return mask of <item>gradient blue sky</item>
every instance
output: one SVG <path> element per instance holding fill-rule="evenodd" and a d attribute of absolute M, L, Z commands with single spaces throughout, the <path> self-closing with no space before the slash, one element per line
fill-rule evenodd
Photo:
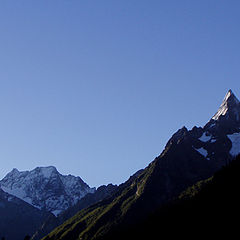
<path fill-rule="evenodd" d="M 148 165 L 163 149 L 170 136 L 183 125 L 189 128 L 204 125 L 217 110 L 226 92 L 230 87 L 240 98 L 240 0 L 205 0 L 199 1 L 187 0 L 100 0 L 0 0 L 0 157 L 1 161 L 0 178 L 15 167 L 21 170 L 29 170 L 39 166 L 55 165 L 61 173 L 79 175 L 91 186 L 96 186 L 109 183 L 121 183 L 136 171 Z"/>

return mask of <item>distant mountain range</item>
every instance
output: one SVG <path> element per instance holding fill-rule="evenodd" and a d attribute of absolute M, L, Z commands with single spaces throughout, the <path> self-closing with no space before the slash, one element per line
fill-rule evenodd
<path fill-rule="evenodd" d="M 24 235 L 28 234 L 32 235 L 47 221 L 55 221 L 56 216 L 78 203 L 78 201 L 88 194 L 94 193 L 97 190 L 94 188 L 90 188 L 81 178 L 70 175 L 65 176 L 60 174 L 55 167 L 49 166 L 51 167 L 38 167 L 31 171 L 25 171 L 21 172 L 16 169 L 14 169 L 5 176 L 0 182 L 0 213 L 1 217 L 0 230 L 0 238 L 2 234 L 7 239 L 11 240 L 23 239 Z M 12 231 L 13 225 L 15 230 Z"/>
<path fill-rule="evenodd" d="M 0 182 L 0 186 L 2 190 L 21 199 L 26 202 L 39 209 L 51 212 L 56 216 L 65 210 L 74 205 L 82 198 L 87 194 L 95 192 L 95 188 L 90 188 L 81 178 L 70 175 L 65 176 L 60 174 L 55 167 L 52 166 L 48 167 L 38 167 L 31 171 L 26 171 L 20 172 L 16 169 L 14 169 L 3 178 Z"/>
<path fill-rule="evenodd" d="M 31 171 L 18 172 L 15 168 L 0 181 L 1 194 L 6 197 L 0 198 L 0 211 L 2 203 L 7 204 L 11 198 L 17 199 L 26 205 L 42 216 L 34 227 L 25 230 L 27 234 L 34 235 L 32 239 L 37 240 L 46 235 L 45 240 L 106 239 L 117 239 L 121 236 L 127 237 L 119 232 L 135 234 L 129 230 L 141 225 L 150 216 L 167 204 L 178 198 L 189 187 L 203 180 L 209 179 L 224 166 L 228 165 L 240 152 L 240 102 L 230 89 L 217 112 L 204 127 L 195 127 L 189 130 L 184 126 L 171 137 L 162 153 L 144 169 L 136 173 L 126 182 L 118 186 L 112 185 L 102 186 L 97 189 L 91 188 L 78 177 L 61 175 L 54 167 L 37 168 Z M 0 234 L 5 232 L 1 230 L 11 228 L 11 223 L 7 223 L 5 228 L 0 225 Z M 35 218 L 35 212 L 29 218 Z M 16 240 L 18 239 L 9 237 L 8 239 Z M 12 216 L 11 210 L 8 216 Z"/>

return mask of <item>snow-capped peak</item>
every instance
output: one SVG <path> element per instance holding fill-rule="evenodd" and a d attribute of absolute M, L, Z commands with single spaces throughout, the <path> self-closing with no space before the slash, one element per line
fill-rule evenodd
<path fill-rule="evenodd" d="M 239 101 L 234 94 L 231 89 L 230 89 L 225 96 L 222 103 L 217 112 L 212 118 L 213 120 L 217 120 L 222 116 L 226 116 L 228 117 L 230 111 L 232 116 L 233 115 L 236 120 L 239 121 L 240 119 L 240 103 Z"/>
<path fill-rule="evenodd" d="M 38 167 L 30 171 L 19 171 L 16 169 L 14 169 L 5 176 L 0 182 L 0 188 L 4 191 L 17 197 L 40 209 L 51 211 L 52 213 L 56 215 L 74 204 L 88 193 L 91 193 L 95 191 L 95 188 L 90 188 L 81 178 L 70 175 L 65 176 L 59 173 L 55 167 L 51 166 L 47 167 Z"/>
<path fill-rule="evenodd" d="M 40 175 L 41 175 L 46 178 L 50 178 L 53 173 L 58 174 L 58 172 L 56 168 L 57 167 L 51 166 L 47 166 L 49 167 L 38 167 L 33 170 L 34 171 Z"/>

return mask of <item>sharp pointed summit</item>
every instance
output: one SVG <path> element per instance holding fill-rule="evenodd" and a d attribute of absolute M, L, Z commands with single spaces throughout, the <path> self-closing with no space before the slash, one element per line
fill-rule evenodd
<path fill-rule="evenodd" d="M 225 96 L 221 105 L 216 113 L 212 118 L 214 120 L 218 120 L 224 116 L 227 119 L 231 118 L 236 120 L 238 122 L 240 119 L 240 102 L 234 94 L 231 89 L 230 89 Z"/>

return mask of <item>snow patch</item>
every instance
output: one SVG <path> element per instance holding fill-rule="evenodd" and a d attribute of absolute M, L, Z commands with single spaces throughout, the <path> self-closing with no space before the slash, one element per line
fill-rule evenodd
<path fill-rule="evenodd" d="M 27 196 L 26 195 L 23 189 L 19 188 L 11 189 L 4 186 L 1 186 L 2 190 L 7 193 L 15 196 L 23 200 L 25 200 L 23 199 Z"/>
<path fill-rule="evenodd" d="M 56 210 L 52 211 L 53 214 L 57 217 L 62 211 L 63 210 Z"/>
<path fill-rule="evenodd" d="M 50 178 L 52 174 L 56 169 L 55 167 L 49 166 L 51 167 L 47 167 L 41 168 L 41 172 L 43 176 L 43 177 L 48 178 Z"/>
<path fill-rule="evenodd" d="M 232 147 L 230 151 L 230 154 L 233 156 L 238 156 L 236 155 L 240 154 L 240 133 L 235 133 L 231 135 L 227 135 L 229 139 L 230 139 L 232 143 Z"/>
<path fill-rule="evenodd" d="M 208 154 L 208 151 L 202 147 L 197 149 L 195 147 L 196 152 L 197 151 L 206 158 Z"/>
<path fill-rule="evenodd" d="M 208 142 L 211 138 L 213 136 L 207 136 L 206 133 L 205 131 L 199 139 L 200 141 L 204 142 Z"/>
<path fill-rule="evenodd" d="M 210 128 L 214 127 L 216 125 L 215 121 L 214 123 L 210 123 L 212 124 L 208 127 Z"/>

